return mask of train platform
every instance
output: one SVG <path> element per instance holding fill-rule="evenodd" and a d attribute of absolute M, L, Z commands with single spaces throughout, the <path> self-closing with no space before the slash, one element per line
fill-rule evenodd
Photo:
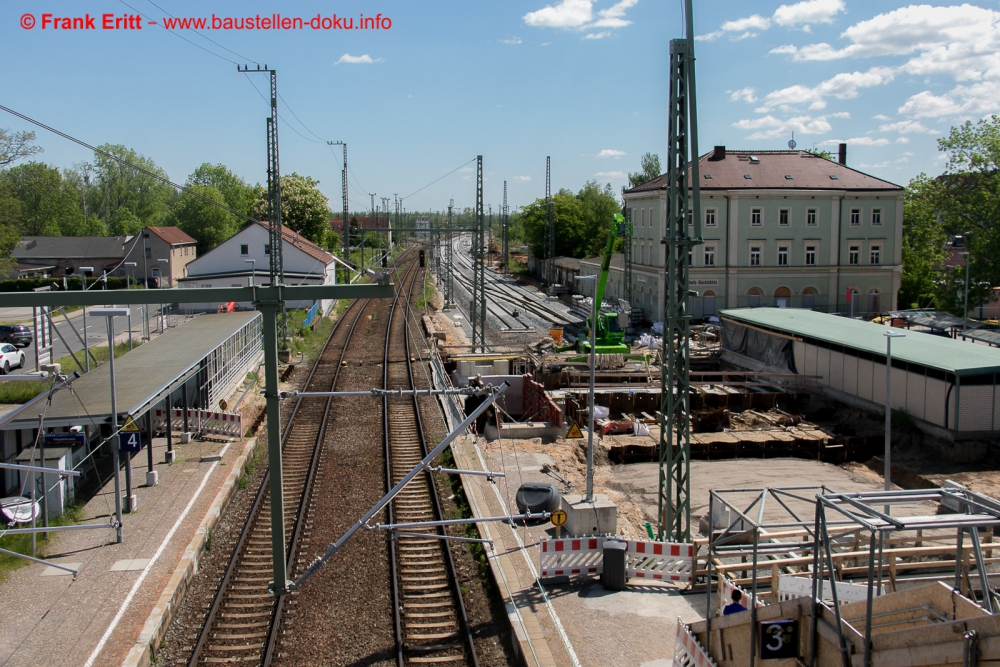
<path fill-rule="evenodd" d="M 169 610 L 177 604 L 194 573 L 207 540 L 235 489 L 245 461 L 254 449 L 255 440 L 216 437 L 183 444 L 174 436 L 175 463 L 154 465 L 160 480 L 153 488 L 138 484 L 144 477 L 147 452 L 139 452 L 133 459 L 137 512 L 123 515 L 123 543 L 117 545 L 115 531 L 109 524 L 114 515 L 114 486 L 111 478 L 84 507 L 81 525 L 108 526 L 102 529 L 57 532 L 40 554 L 45 560 L 78 570 L 77 576 L 50 566 L 32 563 L 10 572 L 0 587 L 0 603 L 5 611 L 0 628 L 0 664 L 12 667 L 150 665 L 150 647 L 156 647 L 169 621 Z M 154 461 L 164 461 L 166 438 L 153 439 Z"/>
<path fill-rule="evenodd" d="M 574 667 L 608 665 L 644 667 L 666 667 L 672 664 L 678 616 L 687 623 L 704 618 L 705 594 L 686 595 L 686 585 L 633 580 L 625 591 L 614 592 L 603 589 L 599 577 L 576 577 L 565 583 L 544 584 L 538 581 L 539 566 L 538 541 L 555 536 L 555 528 L 548 522 L 513 527 L 503 522 L 477 523 L 481 536 L 494 542 L 487 552 L 494 576 L 503 597 L 514 634 L 514 645 L 529 667 Z M 498 516 L 518 513 L 512 498 L 522 482 L 553 481 L 541 472 L 543 455 L 522 450 L 515 441 L 485 443 L 484 439 L 467 436 L 457 439 L 452 446 L 459 469 L 505 471 L 506 477 L 490 481 L 484 476 L 462 475 L 465 492 L 474 516 Z"/>

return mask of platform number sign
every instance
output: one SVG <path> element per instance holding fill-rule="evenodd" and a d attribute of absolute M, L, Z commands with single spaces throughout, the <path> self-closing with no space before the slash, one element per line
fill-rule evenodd
<path fill-rule="evenodd" d="M 122 453 L 137 453 L 141 451 L 142 445 L 142 433 L 132 416 L 128 415 L 119 435 L 119 448 Z"/>
<path fill-rule="evenodd" d="M 794 658 L 798 657 L 798 620 L 777 620 L 777 621 L 760 622 L 760 659 Z"/>

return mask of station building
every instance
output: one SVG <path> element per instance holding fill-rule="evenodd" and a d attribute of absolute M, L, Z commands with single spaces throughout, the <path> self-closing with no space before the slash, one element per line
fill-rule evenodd
<path fill-rule="evenodd" d="M 825 312 L 851 313 L 867 315 L 894 309 L 900 284 L 903 188 L 846 166 L 846 145 L 842 145 L 837 163 L 804 151 L 741 151 L 719 146 L 699 159 L 703 245 L 693 248 L 689 287 L 694 291 L 689 311 L 695 318 L 715 315 L 721 309 L 769 306 L 781 308 L 807 308 Z M 667 206 L 667 178 L 666 174 L 623 193 L 633 226 L 633 306 L 642 308 L 650 321 L 662 320 L 665 250 L 662 242 Z M 621 269 L 613 265 L 612 272 L 620 277 Z M 852 289 L 852 303 L 845 298 Z"/>
<path fill-rule="evenodd" d="M 881 412 L 886 404 L 886 332 L 891 330 L 884 326 L 804 309 L 759 308 L 722 310 L 724 360 L 755 369 L 769 368 L 818 378 L 814 380 L 824 393 L 846 403 Z M 891 387 L 892 409 L 905 411 L 922 429 L 951 441 L 993 439 L 1000 435 L 1000 349 L 911 330 L 891 343 L 892 364 Z M 957 451 L 952 454 L 959 458 L 977 458 L 986 452 Z"/>

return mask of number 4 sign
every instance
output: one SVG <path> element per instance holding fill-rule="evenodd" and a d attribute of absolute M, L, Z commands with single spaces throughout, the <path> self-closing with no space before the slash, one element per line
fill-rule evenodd
<path fill-rule="evenodd" d="M 119 448 L 121 453 L 137 453 L 141 451 L 142 445 L 142 434 L 138 426 L 130 414 L 127 417 L 119 435 Z"/>
<path fill-rule="evenodd" d="M 760 659 L 791 658 L 798 657 L 798 620 L 779 620 L 760 623 Z"/>

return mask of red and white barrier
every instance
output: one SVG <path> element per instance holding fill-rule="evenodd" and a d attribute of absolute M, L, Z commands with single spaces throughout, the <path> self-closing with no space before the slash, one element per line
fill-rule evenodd
<path fill-rule="evenodd" d="M 231 413 L 215 411 L 188 409 L 188 425 L 195 433 L 219 435 L 239 438 L 243 435 L 242 422 L 242 416 L 237 413 Z M 179 430 L 183 428 L 183 408 L 171 408 L 172 428 Z M 156 420 L 156 428 L 160 429 L 165 428 L 164 412 L 162 408 L 156 408 L 153 413 Z"/>
<path fill-rule="evenodd" d="M 626 576 L 630 578 L 648 579 L 678 582 L 691 582 L 693 574 L 694 546 L 690 544 L 669 543 L 600 536 L 593 537 L 552 539 L 544 540 L 539 543 L 539 568 L 541 577 L 569 576 L 584 574 L 601 574 L 603 570 L 603 543 L 607 539 L 626 543 Z"/>
<path fill-rule="evenodd" d="M 716 663 L 683 622 L 678 617 L 673 663 L 673 667 L 716 667 Z"/>
<path fill-rule="evenodd" d="M 720 594 L 718 597 L 718 615 L 722 616 L 722 611 L 725 605 L 731 603 L 733 591 L 739 590 L 742 594 L 741 603 L 748 608 L 751 600 L 758 609 L 767 605 L 763 600 L 756 598 L 749 592 L 733 583 L 724 577 L 720 577 Z"/>

